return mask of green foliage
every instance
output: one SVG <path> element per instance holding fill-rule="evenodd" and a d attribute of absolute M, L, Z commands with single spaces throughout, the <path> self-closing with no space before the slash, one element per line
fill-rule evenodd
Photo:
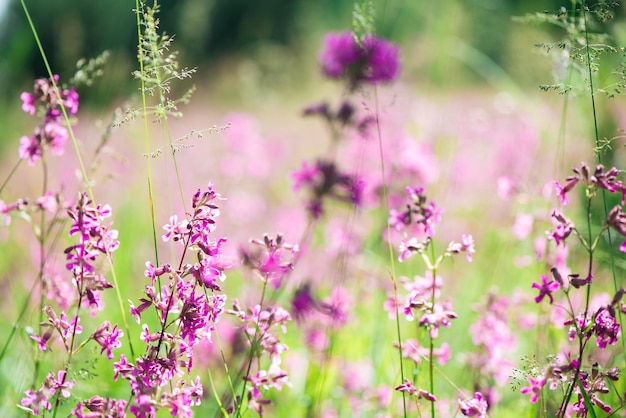
<path fill-rule="evenodd" d="M 554 60 L 553 74 L 556 83 L 539 85 L 542 91 L 555 91 L 562 94 L 572 91 L 590 91 L 590 74 L 598 74 L 604 57 L 608 55 L 618 55 L 625 52 L 626 48 L 611 46 L 612 38 L 608 32 L 607 24 L 612 21 L 615 15 L 614 9 L 620 5 L 615 2 L 606 3 L 602 2 L 589 7 L 583 2 L 582 6 L 574 2 L 571 11 L 562 6 L 558 10 L 533 13 L 513 20 L 526 24 L 547 24 L 559 29 L 561 39 L 553 42 L 535 43 L 535 47 Z M 603 86 L 594 86 L 594 91 L 606 93 L 610 97 L 621 93 L 625 88 L 624 66 L 620 63 L 618 70 L 611 72 L 621 79 Z M 582 83 L 574 83 L 579 79 Z"/>

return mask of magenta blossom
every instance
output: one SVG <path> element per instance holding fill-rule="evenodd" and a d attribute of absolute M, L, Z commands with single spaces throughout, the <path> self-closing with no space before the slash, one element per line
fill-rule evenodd
<path fill-rule="evenodd" d="M 399 56 L 399 47 L 383 39 L 370 35 L 365 37 L 360 45 L 350 32 L 328 33 L 324 39 L 324 47 L 320 55 L 320 63 L 324 74 L 331 78 L 347 77 L 351 89 L 355 88 L 362 82 L 372 84 L 394 81 L 400 71 Z"/>
<path fill-rule="evenodd" d="M 427 400 L 431 402 L 436 402 L 436 397 L 432 394 L 422 389 L 417 389 L 409 379 L 405 379 L 404 383 L 395 387 L 395 391 L 405 392 L 411 395 L 415 396 L 419 399 L 423 399 Z"/>
<path fill-rule="evenodd" d="M 528 381 L 530 384 L 530 386 L 521 388 L 521 394 L 530 394 L 531 396 L 530 401 L 533 403 L 537 403 L 539 395 L 542 389 L 546 382 L 546 379 L 542 377 L 536 380 L 531 377 L 528 377 Z"/>
<path fill-rule="evenodd" d="M 487 417 L 488 403 L 480 392 L 476 392 L 473 398 L 463 400 L 459 400 L 459 404 L 461 411 L 464 416 L 471 417 L 483 418 Z"/>
<path fill-rule="evenodd" d="M 543 274 L 541 277 L 541 283 L 536 283 L 536 282 L 532 284 L 532 288 L 538 289 L 540 293 L 535 298 L 535 303 L 540 303 L 546 295 L 549 299 L 551 305 L 554 301 L 554 297 L 553 299 L 552 293 L 558 290 L 559 286 L 558 282 L 550 280 Z"/>

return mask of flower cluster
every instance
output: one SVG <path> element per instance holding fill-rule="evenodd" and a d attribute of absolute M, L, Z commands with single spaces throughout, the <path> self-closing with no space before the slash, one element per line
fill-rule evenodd
<path fill-rule="evenodd" d="M 350 309 L 353 305 L 346 289 L 339 286 L 335 286 L 328 297 L 324 298 L 319 298 L 313 294 L 309 282 L 298 288 L 292 297 L 291 304 L 292 313 L 295 318 L 302 329 L 303 337 L 306 345 L 312 352 L 321 352 L 327 349 L 330 343 L 330 339 L 327 334 L 328 330 L 336 330 L 345 326 L 349 318 L 348 316 Z"/>
<path fill-rule="evenodd" d="M 473 343 L 476 347 L 475 351 L 467 354 L 466 361 L 467 365 L 475 374 L 474 389 L 480 392 L 480 401 L 476 396 L 470 403 L 484 405 L 486 411 L 497 403 L 500 397 L 498 391 L 509 379 L 514 365 L 511 359 L 517 344 L 517 338 L 510 327 L 507 319 L 511 314 L 512 302 L 507 298 L 490 292 L 486 298 L 486 302 L 474 308 L 479 313 L 479 317 L 471 326 L 469 330 Z"/>
<path fill-rule="evenodd" d="M 98 205 L 94 207 L 85 193 L 80 193 L 76 204 L 68 210 L 68 215 L 72 222 L 69 232 L 70 236 L 77 235 L 79 242 L 66 248 L 65 252 L 67 261 L 66 268 L 71 272 L 81 306 L 89 307 L 94 312 L 103 308 L 102 298 L 100 292 L 113 287 L 96 268 L 96 261 L 101 254 L 110 257 L 118 247 L 117 231 L 110 229 L 110 224 L 104 224 L 105 220 L 111 216 L 111 209 L 109 205 Z M 30 337 L 36 341 L 41 351 L 45 351 L 55 329 L 59 333 L 60 339 L 67 351 L 73 350 L 70 343 L 72 336 L 81 333 L 80 318 L 75 315 L 70 321 L 64 311 L 57 315 L 50 305 L 43 308 L 47 321 L 40 324 L 45 330 L 42 335 L 34 335 Z M 120 346 L 119 338 L 124 334 L 120 331 L 116 331 L 115 325 L 113 333 L 102 334 L 100 338 L 90 337 L 102 346 L 102 352 L 107 351 L 108 359 L 112 358 L 111 350 Z M 69 296 L 65 295 L 60 304 L 65 310 L 69 305 Z M 100 329 L 104 333 L 104 328 L 109 329 L 110 325 L 107 321 Z"/>
<path fill-rule="evenodd" d="M 595 405 L 607 413 L 613 413 L 613 408 L 597 396 L 609 393 L 609 387 L 619 380 L 620 368 L 601 369 L 597 363 L 593 365 L 590 371 L 581 370 L 581 365 L 577 360 L 568 358 L 561 361 L 554 359 L 545 369 L 544 373 L 536 377 L 530 376 L 526 377 L 529 385 L 521 388 L 521 393 L 530 395 L 530 402 L 537 403 L 544 387 L 554 391 L 566 385 L 574 383 L 573 390 L 573 401 L 570 405 L 562 404 L 557 412 L 557 416 L 568 416 L 587 417 L 589 412 L 588 407 Z"/>
<path fill-rule="evenodd" d="M 209 340 L 226 302 L 226 295 L 214 293 L 221 290 L 219 283 L 225 279 L 225 270 L 231 266 L 222 255 L 222 246 L 227 240 L 223 238 L 215 239 L 211 236 L 216 228 L 216 219 L 221 212 L 215 202 L 220 197 L 210 184 L 205 191 L 198 189 L 192 199 L 193 212 L 188 220 L 178 221 L 177 216 L 171 216 L 169 224 L 164 226 L 165 233 L 162 237 L 164 241 L 172 240 L 181 244 L 183 251 L 179 268 L 175 269 L 169 263 L 158 267 L 147 261 L 144 274 L 151 282 L 145 286 L 145 297 L 141 298 L 139 306 L 135 307 L 131 302 L 130 312 L 139 324 L 144 313 L 150 308 L 158 314 L 160 329 L 152 333 L 147 324 L 143 324 L 141 338 L 146 345 L 146 354 L 131 364 L 123 354 L 119 362 L 115 363 L 116 379 L 121 377 L 129 381 L 135 402 L 128 409 L 137 416 L 151 416 L 159 409 L 168 409 L 174 416 L 192 417 L 191 407 L 200 403 L 203 391 L 199 379 L 187 382 L 181 377 L 185 373 L 190 374 L 193 364 L 193 347 L 204 340 Z M 196 252 L 198 262 L 183 263 L 187 251 Z M 154 390 L 166 386 L 170 388 L 170 392 Z M 164 276 L 168 279 L 167 284 L 161 282 Z M 206 294 L 205 289 L 213 292 Z"/>
<path fill-rule="evenodd" d="M 339 170 L 334 162 L 319 160 L 313 166 L 309 166 L 305 161 L 300 170 L 293 173 L 292 178 L 294 181 L 294 190 L 298 190 L 304 186 L 310 190 L 311 197 L 306 206 L 309 213 L 314 219 L 319 219 L 324 212 L 324 199 L 329 199 L 352 204 L 356 207 L 362 206 L 364 183 L 357 175 L 350 175 Z"/>
<path fill-rule="evenodd" d="M 581 313 L 575 318 L 565 321 L 564 325 L 569 326 L 569 340 L 574 341 L 578 338 L 585 342 L 589 340 L 592 336 L 596 336 L 596 344 L 598 348 L 602 350 L 606 349 L 608 345 L 614 345 L 618 342 L 618 338 L 621 331 L 621 326 L 617 317 L 616 308 L 619 302 L 617 295 L 613 302 L 608 305 L 602 306 L 590 317 Z M 623 293 L 623 289 L 618 294 Z"/>
<path fill-rule="evenodd" d="M 114 287 L 95 269 L 95 262 L 100 254 L 110 258 L 113 253 L 119 246 L 118 231 L 110 229 L 110 224 L 104 224 L 105 220 L 111 216 L 111 206 L 98 204 L 95 208 L 86 193 L 80 193 L 76 205 L 68 210 L 68 215 L 72 222 L 69 232 L 70 236 L 77 235 L 79 242 L 69 247 L 65 251 L 67 261 L 66 268 L 71 272 L 78 287 L 80 296 L 91 309 L 102 309 L 103 305 L 99 291 Z"/>
<path fill-rule="evenodd" d="M 67 89 L 61 89 L 58 84 L 59 80 L 58 75 L 54 75 L 53 80 L 44 78 L 37 79 L 34 84 L 33 93 L 23 92 L 20 97 L 23 101 L 22 110 L 34 116 L 38 108 L 42 109 L 44 116 L 44 121 L 42 125 L 35 128 L 34 134 L 30 137 L 23 136 L 20 141 L 19 156 L 23 159 L 28 159 L 29 165 L 33 166 L 37 160 L 43 157 L 44 149 L 49 148 L 52 155 L 63 155 L 64 147 L 69 137 L 67 128 L 60 122 L 64 116 L 61 108 L 65 108 L 68 118 L 77 115 L 79 105 L 78 94 L 74 87 Z"/>
<path fill-rule="evenodd" d="M 37 416 L 42 408 L 49 411 L 52 407 L 50 399 L 55 393 L 59 392 L 64 398 L 68 398 L 71 395 L 69 390 L 73 388 L 74 382 L 66 379 L 67 375 L 66 371 L 60 370 L 56 376 L 51 372 L 47 375 L 41 387 L 37 391 L 29 390 L 26 393 L 26 397 L 21 399 L 21 405 L 28 408 L 33 415 Z"/>
<path fill-rule="evenodd" d="M 97 417 L 118 418 L 126 418 L 126 411 L 127 401 L 101 397 L 101 396 L 96 395 L 82 403 L 77 404 L 76 408 L 71 412 L 74 417 L 81 418 L 93 418 Z"/>
<path fill-rule="evenodd" d="M 410 243 L 405 244 L 405 250 L 408 250 L 412 243 L 416 245 L 419 244 L 417 240 L 426 237 L 431 238 L 435 236 L 436 226 L 441 220 L 441 209 L 438 208 L 433 201 L 429 201 L 422 187 L 407 187 L 405 191 L 409 199 L 404 208 L 400 209 L 391 209 L 389 212 L 389 226 L 398 231 L 407 231 L 416 238 Z"/>
<path fill-rule="evenodd" d="M 386 40 L 372 35 L 365 36 L 361 43 L 357 43 L 352 33 L 348 32 L 328 33 L 324 40 L 324 47 L 320 55 L 320 61 L 323 73 L 330 78 L 338 78 L 347 77 L 350 89 L 354 89 L 362 83 L 369 84 L 374 84 L 393 81 L 398 75 L 400 70 L 399 55 L 399 48 Z"/>
<path fill-rule="evenodd" d="M 624 204 L 626 196 L 626 185 L 621 181 L 617 177 L 620 171 L 614 167 L 606 171 L 603 165 L 597 165 L 593 173 L 585 163 L 581 163 L 580 168 L 573 169 L 574 176 L 567 177 L 566 182 L 563 186 L 558 182 L 554 182 L 556 193 L 560 200 L 561 204 L 568 205 L 568 199 L 567 195 L 580 183 L 584 183 L 586 187 L 586 192 L 587 196 L 591 197 L 599 190 L 604 190 L 608 192 L 621 195 L 621 206 L 617 205 L 612 208 L 609 213 L 602 232 L 611 227 L 621 235 L 626 237 L 626 216 L 623 211 L 622 207 Z M 565 245 L 565 241 L 572 233 L 577 231 L 576 227 L 573 223 L 557 210 L 553 210 L 551 217 L 556 221 L 555 230 L 546 232 L 548 239 L 553 239 L 556 243 Z M 626 240 L 620 246 L 621 252 L 626 252 Z"/>
<path fill-rule="evenodd" d="M 333 139 L 336 139 L 336 135 L 340 128 L 349 127 L 356 129 L 360 136 L 367 138 L 371 127 L 375 122 L 374 116 L 368 115 L 359 117 L 354 106 L 348 101 L 344 99 L 337 110 L 333 111 L 328 103 L 324 102 L 306 107 L 303 112 L 303 116 L 312 116 L 314 115 L 322 117 L 327 122 L 331 129 L 331 133 L 334 135 Z"/>
<path fill-rule="evenodd" d="M 263 398 L 263 392 L 272 388 L 281 390 L 284 385 L 291 386 L 287 374 L 281 367 L 281 354 L 288 349 L 287 345 L 280 341 L 279 334 L 274 331 L 278 328 L 283 334 L 287 332 L 287 324 L 292 318 L 288 311 L 276 305 L 266 309 L 258 304 L 253 307 L 247 312 L 241 309 L 236 299 L 233 303 L 233 310 L 228 312 L 238 317 L 243 322 L 242 329 L 246 337 L 251 351 L 244 379 L 250 384 L 247 388 L 247 396 L 248 406 L 257 412 L 259 416 L 263 416 L 263 408 L 271 403 L 270 399 Z M 268 357 L 269 365 L 266 369 L 261 366 L 263 357 Z M 252 374 L 252 358 L 257 360 L 257 368 L 256 373 Z"/>
<path fill-rule="evenodd" d="M 580 233 L 575 224 L 556 209 L 552 211 L 551 216 L 555 229 L 547 232 L 548 239 L 555 241 L 557 247 L 565 248 L 567 239 L 573 234 L 589 253 L 587 273 L 583 275 L 575 273 L 564 274 L 556 266 L 551 269 L 553 280 L 542 274 L 540 282 L 531 284 L 539 293 L 534 300 L 538 304 L 546 300 L 552 305 L 555 301 L 554 293 L 560 290 L 566 302 L 568 317 L 560 320 L 560 324 L 568 327 L 568 340 L 576 345 L 578 352 L 574 359 L 567 348 L 544 368 L 543 372 L 527 378 L 530 386 L 522 388 L 522 393 L 531 395 L 531 402 L 537 402 L 543 387 L 547 386 L 551 390 L 561 388 L 566 395 L 563 399 L 558 411 L 558 416 L 587 416 L 590 405 L 595 405 L 607 413 L 614 410 L 597 396 L 611 392 L 607 381 L 614 381 L 618 379 L 618 369 L 603 370 L 602 365 L 606 360 L 606 356 L 598 353 L 591 368 L 584 361 L 591 357 L 589 343 L 594 337 L 597 349 L 605 352 L 609 346 L 617 345 L 621 331 L 618 311 L 624 311 L 624 305 L 621 301 L 624 293 L 624 288 L 618 289 L 610 302 L 603 301 L 598 303 L 591 299 L 594 277 L 593 254 L 603 234 L 611 228 L 626 237 L 626 217 L 622 209 L 626 187 L 617 177 L 620 171 L 615 168 L 605 170 L 604 166 L 598 164 L 593 172 L 583 162 L 580 167 L 573 170 L 575 175 L 567 178 L 564 185 L 554 182 L 561 205 L 568 205 L 568 195 L 580 184 L 584 185 L 589 211 L 591 206 L 591 200 L 599 190 L 620 195 L 621 204 L 613 207 L 607 215 L 607 219 L 595 236 Z M 573 291 L 585 286 L 583 305 L 579 307 Z M 620 251 L 626 251 L 626 242 L 620 246 Z"/>
<path fill-rule="evenodd" d="M 277 288 L 281 286 L 282 281 L 294 267 L 293 261 L 300 250 L 298 244 L 291 244 L 284 241 L 282 234 L 277 234 L 275 238 L 271 238 L 266 235 L 261 239 L 251 239 L 250 242 L 255 248 L 249 250 L 244 248 L 240 249 L 243 265 L 252 270 L 258 272 L 262 281 L 271 283 L 273 287 Z"/>

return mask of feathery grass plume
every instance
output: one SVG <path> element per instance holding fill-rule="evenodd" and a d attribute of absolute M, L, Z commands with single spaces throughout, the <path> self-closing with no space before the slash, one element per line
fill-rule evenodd
<path fill-rule="evenodd" d="M 159 33 L 159 19 L 156 17 L 159 11 L 159 4 L 155 0 L 153 6 L 147 6 L 145 2 L 140 2 L 141 14 L 140 12 L 142 29 L 139 42 L 143 52 L 138 58 L 143 64 L 144 71 L 134 71 L 133 75 L 144 82 L 144 92 L 152 96 L 158 96 L 159 102 L 151 110 L 158 121 L 162 121 L 166 116 L 181 117 L 182 113 L 177 109 L 177 105 L 188 103 L 195 89 L 194 85 L 178 98 L 168 97 L 172 91 L 172 81 L 190 78 L 196 72 L 196 68 L 180 67 L 178 60 L 178 51 L 170 51 L 174 38 L 164 33 Z"/>
<path fill-rule="evenodd" d="M 110 56 L 110 51 L 106 50 L 101 53 L 101 54 L 94 58 L 88 60 L 82 57 L 76 64 L 76 71 L 74 75 L 70 80 L 70 85 L 77 86 L 81 85 L 92 86 L 95 79 L 101 77 L 104 73 L 103 68 Z"/>
<path fill-rule="evenodd" d="M 352 14 L 352 32 L 354 39 L 359 46 L 363 47 L 363 39 L 368 35 L 373 35 L 375 32 L 375 22 L 376 14 L 373 1 L 363 0 L 359 3 L 355 2 Z"/>
<path fill-rule="evenodd" d="M 573 90 L 581 93 L 589 89 L 589 67 L 594 75 L 598 73 L 602 56 L 621 54 L 626 50 L 622 47 L 611 46 L 611 36 L 606 32 L 608 22 L 614 19 L 615 14 L 614 9 L 620 5 L 616 2 L 598 3 L 588 7 L 584 2 L 579 8 L 568 9 L 561 7 L 557 10 L 539 12 L 521 17 L 513 18 L 518 22 L 528 24 L 547 24 L 560 28 L 563 32 L 562 38 L 552 42 L 536 43 L 536 47 L 554 60 L 553 73 L 555 83 L 539 85 L 542 91 L 556 91 L 561 94 Z M 621 63 L 616 70 L 612 72 L 618 79 L 606 80 L 607 86 L 596 88 L 596 91 L 605 93 L 610 97 L 622 93 L 626 85 L 626 75 L 624 67 Z M 568 68 L 573 69 L 579 82 L 574 85 L 574 80 L 567 76 Z"/>

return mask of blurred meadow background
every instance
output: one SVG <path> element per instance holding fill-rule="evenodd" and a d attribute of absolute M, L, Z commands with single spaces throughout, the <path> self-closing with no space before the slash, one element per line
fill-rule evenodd
<path fill-rule="evenodd" d="M 160 30 L 175 37 L 172 46 L 182 67 L 198 68 L 192 78 L 172 83 L 173 98 L 196 86 L 189 103 L 178 105 L 182 117 L 149 123 L 150 147 L 146 150 L 141 114 L 126 112 L 141 107 L 140 83 L 131 74 L 137 70 L 137 29 L 133 1 L 92 2 L 27 0 L 27 6 L 54 73 L 68 83 L 80 59 L 93 59 L 108 50 L 108 57 L 92 86 L 79 86 L 80 109 L 73 127 L 97 203 L 110 203 L 121 246 L 113 258 L 123 302 L 137 303 L 146 284 L 145 261 L 155 261 L 146 164 L 150 159 L 157 237 L 172 214 L 182 215 L 194 192 L 212 182 L 222 198 L 216 234 L 228 238 L 223 250 L 233 265 L 222 285 L 229 309 L 234 298 L 245 308 L 257 303 L 262 283 L 241 265 L 242 249 L 250 247 L 249 239 L 282 233 L 287 242 L 301 245 L 301 255 L 282 287 L 271 290 L 271 298 L 294 315 L 294 298 L 304 288 L 326 304 L 340 299 L 345 309 L 344 323 L 335 327 L 314 316 L 291 322 L 283 339 L 288 347 L 281 362 L 293 386 L 267 392 L 266 416 L 297 417 L 402 416 L 402 395 L 392 389 L 402 383 L 398 364 L 396 320 L 383 308 L 393 287 L 391 278 L 425 276 L 419 256 L 393 266 L 385 240 L 388 215 L 381 191 L 385 183 L 391 207 L 400 206 L 405 187 L 422 187 L 443 211 L 434 246 L 440 252 L 463 234 L 472 234 L 477 247 L 471 265 L 460 256 L 441 264 L 442 300 L 451 299 L 458 318 L 440 332 L 440 340 L 450 344 L 451 358 L 436 373 L 437 417 L 463 416 L 456 401 L 482 389 L 491 391 L 489 417 L 545 416 L 518 390 L 528 382 L 514 371 L 560 350 L 565 328 L 544 329 L 549 307 L 536 304 L 532 284 L 566 258 L 568 272 L 581 271 L 587 263 L 585 250 L 574 247 L 564 256 L 546 239 L 551 209 L 559 204 L 552 181 L 563 181 L 582 160 L 596 167 L 595 127 L 585 67 L 576 62 L 569 76 L 566 49 L 537 47 L 570 39 L 566 28 L 524 17 L 551 14 L 573 7 L 570 1 L 509 0 L 375 1 L 375 34 L 400 46 L 401 73 L 395 82 L 349 92 L 342 83 L 322 75 L 319 59 L 325 33 L 352 30 L 353 0 L 181 0 L 160 2 Z M 24 416 L 17 405 L 34 382 L 62 365 L 66 354 L 61 345 L 42 355 L 30 337 L 40 322 L 39 256 L 33 218 L 14 215 L 10 226 L 0 226 L 0 350 L 16 330 L 0 363 L 0 416 Z M 38 121 L 21 109 L 20 95 L 47 73 L 20 1 L 1 1 L 0 50 L 0 180 L 10 179 L 0 194 L 4 203 L 42 195 L 42 166 L 17 165 L 20 137 L 30 134 Z M 331 203 L 322 218 L 312 221 L 305 207 L 307 192 L 294 189 L 293 172 L 301 169 L 303 162 L 328 157 L 365 180 L 367 197 L 362 209 Z M 622 129 L 626 121 L 626 100 L 612 89 L 619 86 L 622 50 L 597 56 L 596 93 L 599 138 L 613 139 L 602 151 L 604 166 L 624 168 Z M 195 416 L 220 416 L 215 397 L 228 392 L 227 374 L 234 376 L 247 350 L 236 319 L 223 315 L 217 327 L 222 355 L 213 343 L 200 344 L 194 362 L 203 370 L 212 369 L 215 393 L 203 375 L 204 399 Z M 60 416 L 67 416 L 77 403 L 96 394 L 128 400 L 130 393 L 125 380 L 113 381 L 114 370 L 96 346 L 87 345 L 74 359 L 72 398 L 61 405 Z M 302 115 L 305 108 L 326 101 L 333 109 L 349 98 L 359 114 L 377 114 L 381 131 L 363 139 L 352 133 L 336 144 L 322 118 Z M 491 371 L 470 366 L 477 344 L 475 323 L 490 303 L 503 297 L 501 338 L 506 340 Z M 73 200 L 83 184 L 77 158 L 69 143 L 63 156 L 47 159 L 48 185 Z M 596 263 L 599 289 L 613 296 L 614 284 L 608 271 L 614 270 L 619 288 L 626 264 L 619 250 L 620 237 L 602 244 Z M 592 32 L 607 34 L 606 43 L 617 47 L 626 44 L 626 10 L 616 6 L 612 19 L 593 21 Z M 85 329 L 93 329 L 105 319 L 123 323 L 115 293 L 104 294 L 105 311 L 80 318 Z M 65 275 L 63 248 L 71 241 L 64 230 L 46 263 L 50 274 Z M 405 376 L 427 387 L 426 365 L 405 360 Z M 585 220 L 584 192 L 570 196 L 569 218 Z M 162 260 L 177 264 L 175 244 L 158 242 Z M 403 338 L 425 337 L 415 322 L 401 321 Z M 177 174 L 168 150 L 168 136 L 180 142 Z M 141 327 L 129 316 L 130 338 L 141 348 Z M 566 92 L 539 86 L 570 85 Z M 232 361 L 230 373 L 224 370 L 222 356 Z M 592 219 L 604 217 L 598 201 Z M 612 398 L 622 417 L 621 397 Z M 610 357 L 623 366 L 623 353 Z M 410 417 L 423 406 L 411 405 Z M 388 170 L 383 181 L 381 159 Z M 393 240 L 395 261 L 398 241 Z"/>

